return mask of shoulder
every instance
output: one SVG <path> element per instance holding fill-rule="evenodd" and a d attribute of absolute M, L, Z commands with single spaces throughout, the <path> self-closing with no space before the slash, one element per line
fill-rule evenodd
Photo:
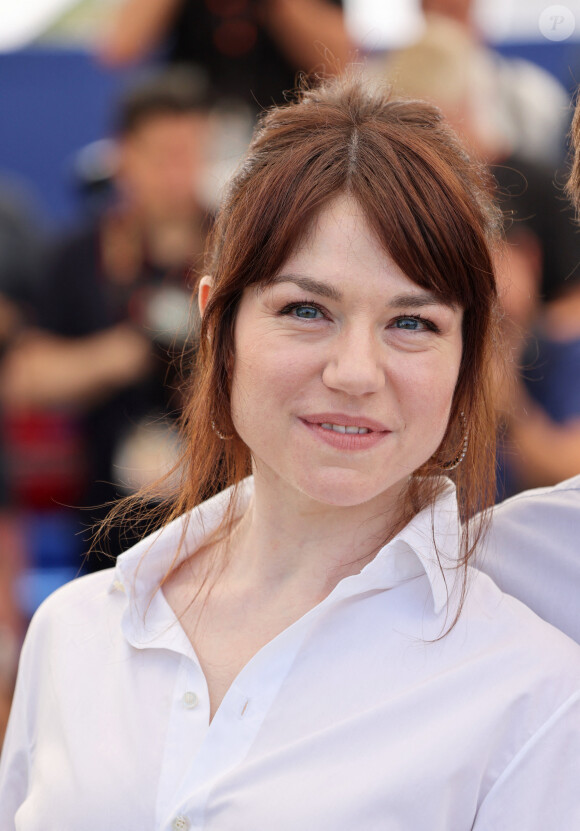
<path fill-rule="evenodd" d="M 118 606 L 118 615 L 122 614 L 122 608 L 117 599 L 113 586 L 116 571 L 112 568 L 74 579 L 60 588 L 48 597 L 39 607 L 32 618 L 26 638 L 29 648 L 31 644 L 44 643 L 55 636 L 61 637 L 66 634 L 71 637 L 87 636 L 91 630 L 98 630 L 109 616 L 115 613 L 115 606 Z"/>
<path fill-rule="evenodd" d="M 510 498 L 493 509 L 488 536 L 475 561 L 476 567 L 490 575 L 503 591 L 515 596 L 529 606 L 541 617 L 580 642 L 580 617 L 577 610 L 580 577 L 580 475 L 552 487 L 527 491 Z"/>
<path fill-rule="evenodd" d="M 580 537 L 580 474 L 555 486 L 525 491 L 516 495 L 494 507 L 492 511 L 487 545 L 484 549 L 485 556 L 482 560 L 500 553 L 506 557 L 508 547 L 510 557 L 520 556 L 558 560 L 573 556 L 580 568 L 580 557 L 578 553 L 578 541 Z"/>
<path fill-rule="evenodd" d="M 564 633 L 552 624 L 539 616 L 531 607 L 515 596 L 503 590 L 493 578 L 479 569 L 472 566 L 469 570 L 466 608 L 472 619 L 483 622 L 488 626 L 504 633 L 506 640 L 521 641 L 524 648 L 530 643 L 533 650 L 547 644 L 558 651 L 569 652 L 578 659 L 580 668 L 580 646 Z"/>
<path fill-rule="evenodd" d="M 109 594 L 115 579 L 115 568 L 111 567 L 93 573 L 75 578 L 62 586 L 51 594 L 40 606 L 36 614 L 47 615 L 58 609 L 74 609 Z"/>
<path fill-rule="evenodd" d="M 580 475 L 576 475 L 554 486 L 531 489 L 517 494 L 495 506 L 492 516 L 492 521 L 500 517 L 521 512 L 532 506 L 536 509 L 538 505 L 553 508 L 561 505 L 580 506 Z"/>
<path fill-rule="evenodd" d="M 490 577 L 474 568 L 469 569 L 469 587 L 463 614 L 465 619 L 458 636 L 464 632 L 472 647 L 472 653 L 484 655 L 490 675 L 506 685 L 517 697 L 530 696 L 539 707 L 538 716 L 544 707 L 546 719 L 555 706 L 559 706 L 570 697 L 580 696 L 580 646 L 572 638 L 538 615 L 523 602 L 501 590 Z"/>

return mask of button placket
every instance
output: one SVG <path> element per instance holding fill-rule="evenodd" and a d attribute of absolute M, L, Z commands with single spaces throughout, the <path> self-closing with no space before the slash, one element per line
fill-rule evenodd
<path fill-rule="evenodd" d="M 200 668 L 189 656 L 182 655 L 176 677 L 168 723 L 159 784 L 156 812 L 159 826 L 169 831 L 175 827 L 171 824 L 179 818 L 185 818 L 189 824 L 183 828 L 192 829 L 197 826 L 194 822 L 192 810 L 196 813 L 197 805 L 187 806 L 182 798 L 178 797 L 176 792 L 187 771 L 191 764 L 191 759 L 197 755 L 202 746 L 209 728 L 209 707 L 205 681 Z M 194 789 L 196 783 L 190 779 L 189 783 Z"/>
<path fill-rule="evenodd" d="M 172 817 L 178 805 L 186 813 L 192 828 L 203 828 L 210 795 L 218 782 L 243 761 L 250 749 L 265 717 L 305 638 L 324 607 L 320 607 L 314 613 L 306 616 L 267 645 L 243 669 L 227 691 L 210 725 L 205 721 L 205 715 L 209 710 L 209 698 L 199 702 L 194 721 L 203 713 L 203 721 L 208 727 L 205 737 L 195 754 L 188 748 L 190 761 L 171 797 L 173 809 L 164 816 Z M 189 675 L 180 690 L 180 705 L 183 709 L 183 695 L 197 686 L 198 676 Z M 203 683 L 204 696 L 207 688 Z"/>

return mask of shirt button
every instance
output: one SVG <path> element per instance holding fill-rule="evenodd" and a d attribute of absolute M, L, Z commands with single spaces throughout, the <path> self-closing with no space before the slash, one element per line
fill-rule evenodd
<path fill-rule="evenodd" d="M 173 819 L 172 826 L 173 831 L 187 831 L 190 827 L 190 823 L 187 817 L 180 815 Z"/>
<path fill-rule="evenodd" d="M 183 703 L 186 708 L 191 709 L 195 708 L 199 704 L 199 699 L 196 693 L 191 691 L 184 692 L 184 694 L 182 699 Z"/>

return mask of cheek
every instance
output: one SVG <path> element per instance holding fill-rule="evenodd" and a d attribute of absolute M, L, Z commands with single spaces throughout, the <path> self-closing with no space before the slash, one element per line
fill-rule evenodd
<path fill-rule="evenodd" d="M 240 337 L 236 339 L 233 378 L 233 387 L 237 387 L 241 395 L 245 394 L 248 398 L 255 397 L 253 405 L 260 406 L 260 397 L 279 401 L 299 394 L 308 381 L 316 372 L 316 363 L 313 350 L 307 347 L 297 348 L 295 345 L 290 349 L 284 339 L 270 338 L 266 332 L 265 336 L 248 338 Z"/>
<path fill-rule="evenodd" d="M 233 363 L 231 393 L 232 415 L 235 423 L 240 425 L 241 430 L 246 424 L 250 427 L 267 414 L 271 415 L 272 398 L 276 398 L 280 385 L 280 379 L 283 374 L 282 369 L 275 355 L 258 340 L 252 339 L 237 338 L 235 345 L 235 358 Z"/>
<path fill-rule="evenodd" d="M 303 388 L 302 377 L 297 367 L 279 364 L 271 354 L 267 359 L 263 353 L 254 361 L 250 355 L 236 360 L 233 374 L 231 399 L 234 422 L 239 424 L 241 429 L 247 428 L 254 430 L 256 424 L 266 421 L 272 423 L 292 410 L 292 401 L 296 399 L 297 391 Z"/>
<path fill-rule="evenodd" d="M 451 407 L 459 370 L 459 361 L 449 354 L 446 360 L 441 360 L 441 356 L 434 356 L 434 360 L 421 360 L 404 362 L 391 377 L 396 391 L 397 399 L 405 420 L 428 425 L 432 429 L 439 425 L 443 434 Z"/>

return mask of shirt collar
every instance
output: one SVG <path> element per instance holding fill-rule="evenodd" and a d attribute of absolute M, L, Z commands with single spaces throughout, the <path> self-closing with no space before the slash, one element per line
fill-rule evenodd
<path fill-rule="evenodd" d="M 158 590 L 164 578 L 172 569 L 177 567 L 217 529 L 233 498 L 236 497 L 236 513 L 242 513 L 253 493 L 253 481 L 250 477 L 241 483 L 236 496 L 233 487 L 223 491 L 139 542 L 118 557 L 109 591 L 115 593 L 123 592 L 126 597 L 127 605 L 123 620 L 123 630 L 130 643 L 140 648 L 153 645 L 160 633 L 167 635 L 175 619 L 162 595 Z M 173 646 L 183 651 L 182 639 L 179 634 L 181 630 L 174 627 L 172 640 L 179 639 Z"/>
<path fill-rule="evenodd" d="M 460 573 L 458 566 L 460 527 L 454 484 L 446 478 L 435 505 L 418 513 L 399 534 L 382 547 L 374 559 L 357 574 L 343 580 L 343 594 L 357 594 L 366 591 L 390 588 L 405 580 L 426 574 L 432 595 L 434 613 L 438 614 L 456 602 Z M 233 487 L 220 493 L 140 542 L 118 557 L 110 591 L 124 591 L 128 600 L 126 633 L 131 642 L 150 643 L 159 629 L 159 607 L 154 607 L 154 599 L 160 594 L 157 589 L 170 569 L 177 566 L 217 528 L 234 495 Z M 253 478 L 249 477 L 241 483 L 236 498 L 235 513 L 240 514 L 245 509 L 253 492 Z M 149 626 L 144 622 L 150 614 Z"/>
<path fill-rule="evenodd" d="M 432 593 L 435 613 L 439 614 L 446 607 L 454 607 L 458 599 L 458 589 L 463 583 L 459 560 L 461 525 L 458 511 L 455 484 L 445 477 L 442 484 L 442 490 L 434 505 L 420 512 L 413 519 L 394 539 L 406 543 L 416 556 L 424 570 L 429 582 Z"/>

